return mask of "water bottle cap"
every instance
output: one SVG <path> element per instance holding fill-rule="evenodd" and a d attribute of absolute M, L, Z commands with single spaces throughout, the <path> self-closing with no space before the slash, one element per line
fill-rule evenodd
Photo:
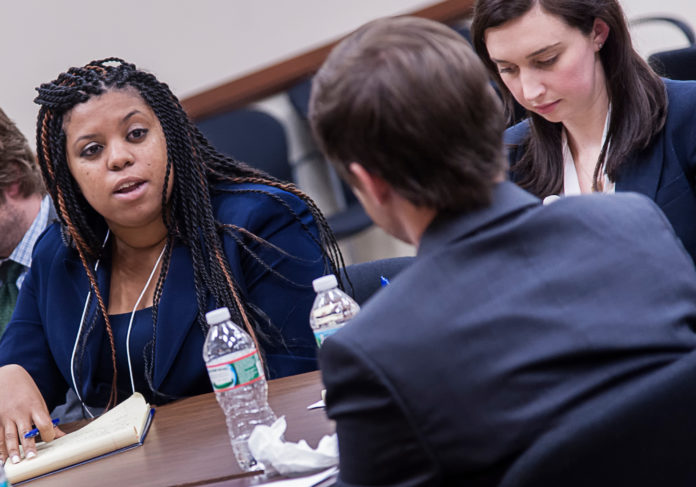
<path fill-rule="evenodd" d="M 206 313 L 206 319 L 208 324 L 212 326 L 223 322 L 231 319 L 230 313 L 227 307 L 222 307 Z"/>
<path fill-rule="evenodd" d="M 337 280 L 334 274 L 329 274 L 313 280 L 313 287 L 315 292 L 319 292 L 329 290 L 337 287 Z"/>

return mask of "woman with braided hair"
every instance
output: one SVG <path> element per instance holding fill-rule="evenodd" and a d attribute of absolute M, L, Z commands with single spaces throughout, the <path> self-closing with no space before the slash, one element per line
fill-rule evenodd
<path fill-rule="evenodd" d="M 304 372 L 316 368 L 315 347 L 307 316 L 313 299 L 312 279 L 337 269 L 342 260 L 335 239 L 315 204 L 291 184 L 284 183 L 215 151 L 191 122 L 166 84 L 131 64 L 112 58 L 73 68 L 38 88 L 37 153 L 43 176 L 61 221 L 48 229 L 35 246 L 33 266 L 24 283 L 17 307 L 0 346 L 0 442 L 0 460 L 19 461 L 18 435 L 28 459 L 36 453 L 33 440 L 25 440 L 22 433 L 36 425 L 45 441 L 62 433 L 52 428 L 48 411 L 61 402 L 68 388 L 73 388 L 89 415 L 97 408 L 108 408 L 137 390 L 155 405 L 212 390 L 201 354 L 207 329 L 204 312 L 224 305 L 230 309 L 234 321 L 250 333 L 262 355 L 269 378 Z"/>

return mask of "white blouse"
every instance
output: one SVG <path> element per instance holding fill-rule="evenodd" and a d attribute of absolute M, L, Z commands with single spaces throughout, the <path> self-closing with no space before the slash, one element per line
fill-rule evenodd
<path fill-rule="evenodd" d="M 561 194 L 566 196 L 571 195 L 579 195 L 581 192 L 578 175 L 575 167 L 574 160 L 568 142 L 565 128 L 562 133 L 562 151 L 564 167 L 563 186 L 563 190 Z M 603 176 L 603 193 L 613 194 L 615 191 L 615 183 L 611 182 L 604 169 Z M 604 146 L 608 130 L 611 112 L 611 107 L 609 107 L 602 137 L 601 145 Z M 557 195 L 552 195 L 544 199 L 545 204 L 558 199 Z M 606 147 L 608 152 L 609 146 Z"/>

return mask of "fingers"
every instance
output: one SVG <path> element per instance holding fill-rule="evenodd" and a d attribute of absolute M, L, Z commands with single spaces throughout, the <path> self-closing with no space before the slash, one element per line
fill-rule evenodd
<path fill-rule="evenodd" d="M 4 434 L 3 439 L 4 437 L 5 446 L 7 454 L 6 461 L 17 464 L 21 459 L 19 448 L 19 440 L 16 423 L 10 422 L 6 422 L 3 426 Z M 28 431 L 32 428 L 30 427 L 20 427 L 22 431 Z"/>
<path fill-rule="evenodd" d="M 0 444 L 0 458 L 3 464 L 8 461 L 12 463 L 19 463 L 22 458 L 29 459 L 35 458 L 37 454 L 35 437 L 24 437 L 28 432 L 33 429 L 31 424 L 18 421 L 17 423 L 7 422 L 3 425 L 2 432 L 2 444 Z M 43 441 L 51 441 L 58 436 L 64 436 L 63 432 L 59 430 L 49 421 L 47 426 L 45 420 L 40 420 L 35 422 Z M 21 445 L 23 452 L 20 450 L 19 445 Z"/>
<path fill-rule="evenodd" d="M 7 462 L 17 463 L 23 458 L 31 458 L 36 456 L 35 438 L 24 438 L 24 435 L 36 425 L 45 442 L 54 439 L 56 435 L 44 400 L 37 386 L 27 371 L 18 365 L 11 364 L 0 367 L 0 390 L 12 392 L 3 396 L 0 402 L 0 460 L 3 464 Z M 20 454 L 20 443 L 25 454 Z"/>
<path fill-rule="evenodd" d="M 42 441 L 49 442 L 54 440 L 56 436 L 55 427 L 50 417 L 47 413 L 40 413 L 34 418 L 34 423 L 39 432 L 41 436 Z"/>
<path fill-rule="evenodd" d="M 55 438 L 53 439 L 56 439 L 66 435 L 66 433 L 62 431 L 59 427 L 56 426 L 54 429 L 55 434 Z"/>
<path fill-rule="evenodd" d="M 26 433 L 32 429 L 31 426 L 24 428 L 20 428 L 19 431 L 22 432 L 19 437 L 20 442 L 22 446 L 24 453 L 24 458 L 29 459 L 34 458 L 37 454 L 36 450 L 35 437 L 26 438 L 24 437 Z M 12 454 L 10 457 L 12 462 L 15 463 Z"/>

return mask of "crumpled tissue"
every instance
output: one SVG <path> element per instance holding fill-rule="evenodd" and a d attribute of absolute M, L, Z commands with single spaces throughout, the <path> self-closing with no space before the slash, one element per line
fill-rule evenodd
<path fill-rule="evenodd" d="M 248 442 L 249 449 L 256 460 L 264 464 L 268 473 L 276 472 L 282 475 L 294 475 L 327 468 L 338 464 L 338 444 L 336 434 L 323 436 L 316 449 L 311 448 L 304 439 L 296 443 L 284 441 L 283 436 L 286 430 L 287 425 L 285 417 L 280 417 L 271 426 L 263 425 L 256 426 L 249 437 Z"/>

